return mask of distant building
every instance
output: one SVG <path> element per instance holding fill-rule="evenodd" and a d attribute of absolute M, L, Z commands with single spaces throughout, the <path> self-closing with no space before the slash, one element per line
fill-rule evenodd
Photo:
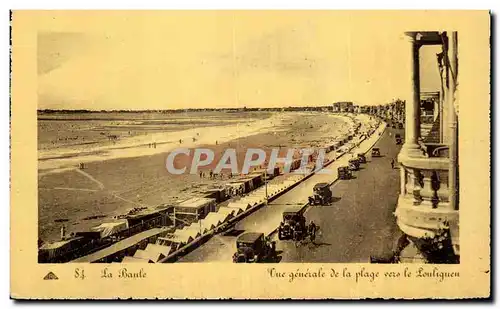
<path fill-rule="evenodd" d="M 354 106 L 353 102 L 336 102 L 334 103 L 333 104 L 333 110 L 334 112 L 347 113 L 353 113 L 354 111 Z"/>

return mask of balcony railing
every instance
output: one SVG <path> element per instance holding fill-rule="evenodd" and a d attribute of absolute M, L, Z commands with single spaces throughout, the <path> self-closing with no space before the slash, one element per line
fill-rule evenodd
<path fill-rule="evenodd" d="M 407 162 L 402 162 L 403 172 L 403 179 L 405 186 L 405 195 L 413 201 L 412 205 L 417 206 L 421 205 L 433 208 L 449 208 L 448 170 L 449 160 L 446 158 L 408 158 Z"/>

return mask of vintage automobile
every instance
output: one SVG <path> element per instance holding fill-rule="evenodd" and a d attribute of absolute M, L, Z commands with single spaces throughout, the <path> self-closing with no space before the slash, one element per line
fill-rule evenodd
<path fill-rule="evenodd" d="M 338 178 L 344 180 L 350 179 L 352 176 L 352 174 L 348 167 L 349 166 L 342 166 L 338 168 Z"/>
<path fill-rule="evenodd" d="M 367 162 L 366 157 L 363 153 L 358 153 L 357 156 L 358 161 L 361 163 L 365 163 Z"/>
<path fill-rule="evenodd" d="M 399 123 L 398 125 L 398 129 L 403 129 L 404 127 L 402 123 Z"/>
<path fill-rule="evenodd" d="M 400 134 L 395 134 L 395 140 L 397 145 L 401 144 L 402 143 L 402 139 Z"/>
<path fill-rule="evenodd" d="M 278 236 L 279 240 L 290 239 L 299 240 L 306 236 L 307 229 L 306 222 L 305 218 L 303 214 L 304 207 L 301 206 L 297 207 L 290 207 L 286 209 L 283 213 L 283 219 L 278 228 Z"/>
<path fill-rule="evenodd" d="M 360 166 L 360 163 L 358 159 L 354 158 L 348 161 L 348 166 L 351 171 L 355 171 L 359 170 Z"/>
<path fill-rule="evenodd" d="M 378 148 L 372 148 L 371 156 L 374 157 L 381 157 L 380 149 Z"/>
<path fill-rule="evenodd" d="M 313 195 L 308 198 L 309 200 L 309 204 L 312 205 L 327 205 L 331 203 L 332 201 L 332 192 L 328 183 L 318 183 L 314 186 L 313 191 Z"/>
<path fill-rule="evenodd" d="M 268 241 L 265 237 L 263 233 L 249 232 L 238 237 L 236 241 L 237 252 L 233 256 L 233 263 L 248 263 L 269 262 L 273 261 L 277 258 L 276 249 L 276 243 Z"/>

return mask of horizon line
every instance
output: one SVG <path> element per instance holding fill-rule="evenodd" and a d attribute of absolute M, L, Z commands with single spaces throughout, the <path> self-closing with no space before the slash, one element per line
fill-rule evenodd
<path fill-rule="evenodd" d="M 85 108 L 79 109 L 71 108 L 67 109 L 63 108 L 37 108 L 37 112 L 50 111 L 55 111 L 53 112 L 62 111 L 70 111 L 80 112 L 84 111 L 89 112 L 114 112 L 118 111 L 123 112 L 143 112 L 148 111 L 152 112 L 163 111 L 185 111 L 220 110 L 248 110 L 253 111 L 258 110 L 281 109 L 294 109 L 329 108 L 333 108 L 335 103 L 355 103 L 350 101 L 344 101 L 340 102 L 335 102 L 329 105 L 305 106 L 284 106 L 262 107 L 211 107 L 189 108 L 163 109 L 91 109 Z M 352 104 L 355 106 L 378 106 L 389 105 L 395 102 L 388 102 L 390 103 L 371 105 L 364 105 Z"/>

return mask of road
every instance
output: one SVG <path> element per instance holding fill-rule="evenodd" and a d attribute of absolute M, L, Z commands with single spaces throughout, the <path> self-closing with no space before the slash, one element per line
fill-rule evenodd
<path fill-rule="evenodd" d="M 355 179 L 338 181 L 331 187 L 335 202 L 330 206 L 311 206 L 306 211 L 307 222 L 313 221 L 321 227 L 314 245 L 310 242 L 297 245 L 293 242 L 277 240 L 277 248 L 281 253 L 281 262 L 334 262 L 338 263 L 357 262 L 368 262 L 370 255 L 382 255 L 389 252 L 399 236 L 399 231 L 393 213 L 395 209 L 400 189 L 399 169 L 391 169 L 391 159 L 396 158 L 400 148 L 399 144 L 395 146 L 394 134 L 399 133 L 403 136 L 403 130 L 388 128 L 380 140 L 376 144 L 381 150 L 383 157 L 373 158 L 369 155 L 367 164 L 355 174 Z"/>
<path fill-rule="evenodd" d="M 279 197 L 266 206 L 256 211 L 236 224 L 234 230 L 229 233 L 216 235 L 200 247 L 179 259 L 179 262 L 226 262 L 231 261 L 232 256 L 235 251 L 235 237 L 246 231 L 262 232 L 267 235 L 277 228 L 281 219 L 283 210 L 292 205 L 296 205 L 305 203 L 308 197 L 312 192 L 312 187 L 319 182 L 327 182 L 332 183 L 337 177 L 337 167 L 346 164 L 350 156 L 347 155 L 325 168 L 332 172 L 328 174 L 317 174 L 299 184 L 290 191 Z M 376 134 L 368 140 L 362 143 L 358 150 L 367 151 L 380 137 Z M 382 160 L 386 160 L 390 171 L 390 159 L 387 157 L 378 158 L 376 164 L 382 166 Z M 392 141 L 391 147 L 395 149 L 393 154 L 394 158 L 398 152 Z M 386 143 L 390 145 L 388 136 L 382 136 L 382 142 L 386 138 Z M 293 260 L 293 254 L 282 258 Z M 289 246 L 285 243 L 278 243 L 279 247 Z M 299 248 L 296 250 L 294 246 L 293 251 L 302 250 Z M 321 223 L 318 219 L 316 222 Z"/>

